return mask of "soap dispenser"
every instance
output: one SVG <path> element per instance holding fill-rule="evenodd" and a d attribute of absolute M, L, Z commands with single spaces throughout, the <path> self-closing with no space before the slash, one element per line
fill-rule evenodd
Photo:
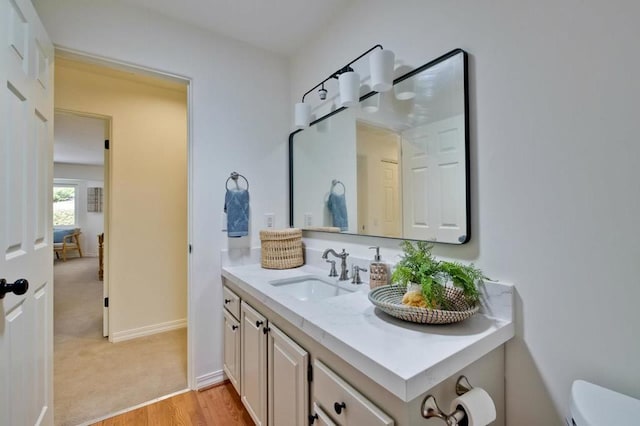
<path fill-rule="evenodd" d="M 370 288 L 373 289 L 380 286 L 387 285 L 389 281 L 389 265 L 381 261 L 381 257 L 379 251 L 380 247 L 374 246 L 376 247 L 370 247 L 370 249 L 375 249 L 376 253 L 373 260 L 370 264 L 369 274 L 370 280 Z"/>

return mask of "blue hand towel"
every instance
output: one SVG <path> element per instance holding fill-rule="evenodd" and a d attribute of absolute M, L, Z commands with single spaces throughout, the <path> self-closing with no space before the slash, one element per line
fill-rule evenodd
<path fill-rule="evenodd" d="M 225 203 L 224 210 L 227 215 L 227 227 L 228 237 L 240 237 L 248 235 L 249 219 L 249 192 L 245 189 L 227 189 L 225 196 Z"/>
<path fill-rule="evenodd" d="M 333 224 L 334 227 L 339 227 L 341 231 L 348 231 L 348 219 L 347 212 L 345 194 L 338 194 L 331 192 L 328 199 L 327 206 L 331 213 L 332 214 Z"/>

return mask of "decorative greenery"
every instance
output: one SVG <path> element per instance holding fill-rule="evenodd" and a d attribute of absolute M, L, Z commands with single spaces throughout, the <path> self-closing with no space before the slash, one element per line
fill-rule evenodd
<path fill-rule="evenodd" d="M 445 288 L 448 282 L 461 289 L 467 302 L 472 306 L 476 305 L 479 300 L 479 294 L 477 286 L 485 277 L 481 271 L 472 264 L 464 265 L 458 262 L 439 261 L 434 258 L 431 252 L 433 246 L 423 241 L 419 241 L 414 244 L 409 241 L 404 241 L 400 244 L 404 252 L 391 277 L 393 282 L 406 287 L 410 283 L 420 284 L 422 288 L 422 293 L 428 306 L 432 308 L 451 309 L 451 303 L 445 298 Z"/>

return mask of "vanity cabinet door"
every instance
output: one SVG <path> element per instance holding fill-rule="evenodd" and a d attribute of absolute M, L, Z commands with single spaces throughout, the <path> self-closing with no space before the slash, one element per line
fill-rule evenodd
<path fill-rule="evenodd" d="M 313 398 L 325 411 L 330 412 L 333 419 L 342 426 L 350 425 L 355 426 L 365 425 L 370 426 L 393 426 L 395 422 L 374 404 L 325 365 L 317 359 L 314 362 Z"/>
<path fill-rule="evenodd" d="M 269 426 L 292 426 L 308 424 L 308 389 L 307 374 L 309 356 L 307 352 L 270 322 L 268 336 L 268 366 L 269 387 L 268 398 Z"/>
<path fill-rule="evenodd" d="M 259 426 L 267 425 L 267 337 L 264 331 L 267 327 L 267 319 L 242 300 L 241 305 L 241 344 L 242 348 L 241 355 L 241 400 L 255 423 Z"/>
<path fill-rule="evenodd" d="M 240 343 L 241 339 L 240 324 L 235 318 L 226 311 L 224 311 L 224 361 L 223 368 L 228 378 L 238 393 L 240 395 Z"/>

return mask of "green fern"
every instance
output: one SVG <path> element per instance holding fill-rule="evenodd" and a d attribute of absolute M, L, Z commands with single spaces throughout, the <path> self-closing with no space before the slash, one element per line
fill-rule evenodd
<path fill-rule="evenodd" d="M 433 246 L 426 242 L 420 241 L 413 243 L 409 241 L 402 241 L 401 246 L 403 253 L 392 274 L 392 282 L 405 287 L 410 283 L 416 283 L 421 285 L 423 295 L 429 306 L 444 309 L 452 309 L 453 307 L 446 297 L 445 287 L 448 282 L 461 289 L 467 302 L 473 306 L 479 302 L 479 294 L 477 286 L 486 278 L 481 271 L 472 264 L 464 265 L 458 262 L 439 261 L 434 258 L 431 252 Z"/>

